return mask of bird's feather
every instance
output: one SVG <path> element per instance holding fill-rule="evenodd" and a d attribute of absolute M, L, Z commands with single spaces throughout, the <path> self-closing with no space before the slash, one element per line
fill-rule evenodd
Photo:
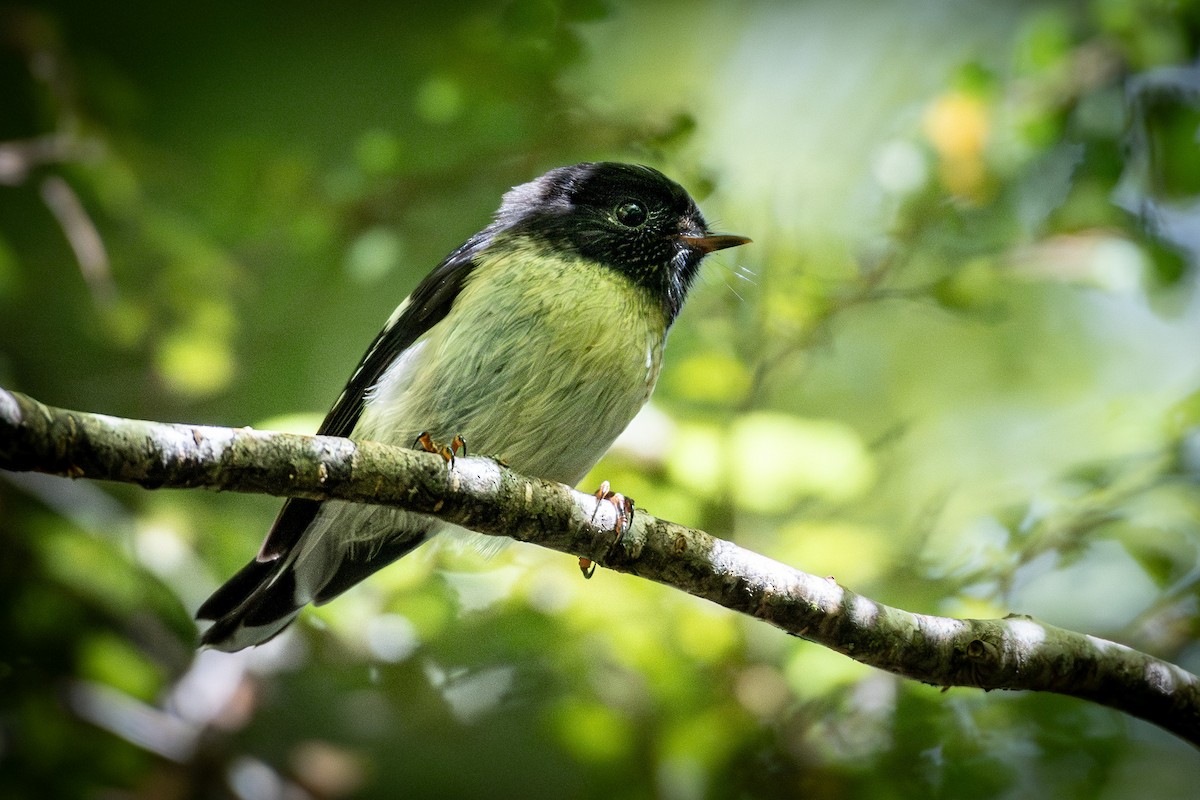
<path fill-rule="evenodd" d="M 454 300 L 461 291 L 465 281 L 476 265 L 474 260 L 486 237 L 482 233 L 475 236 L 449 256 L 422 281 L 399 307 L 373 341 L 353 373 L 344 390 L 318 430 L 318 435 L 349 436 L 360 418 L 367 393 L 397 357 L 447 315 Z"/>
<path fill-rule="evenodd" d="M 343 391 L 318 430 L 318 434 L 345 437 L 351 435 L 362 414 L 368 393 L 391 364 L 434 325 L 445 317 L 475 265 L 474 257 L 482 237 L 476 236 L 449 256 L 417 286 L 375 338 L 356 368 Z M 258 560 L 275 560 L 294 546 L 319 511 L 320 501 L 290 499 L 285 503 L 259 551 Z"/>
<path fill-rule="evenodd" d="M 485 231 L 473 237 L 452 253 L 422 281 L 399 307 L 370 345 L 338 399 L 318 429 L 318 435 L 350 436 L 361 417 L 368 393 L 392 363 L 415 342 L 446 316 L 468 277 L 475 267 L 475 256 L 486 240 Z M 264 541 L 257 556 L 231 580 L 216 591 L 197 611 L 197 618 L 215 620 L 230 614 L 258 595 L 260 603 L 262 593 L 272 584 L 284 565 L 284 557 L 298 542 L 319 513 L 323 501 L 292 498 L 285 502 Z"/>

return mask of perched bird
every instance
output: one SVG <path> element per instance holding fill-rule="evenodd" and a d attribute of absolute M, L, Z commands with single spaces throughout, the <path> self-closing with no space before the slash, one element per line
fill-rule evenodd
<path fill-rule="evenodd" d="M 749 242 L 745 237 L 711 234 L 694 201 L 683 188 L 652 168 L 618 163 L 585 163 L 553 170 L 506 193 L 492 223 L 448 255 L 395 311 L 367 351 L 318 433 L 409 446 L 424 433 L 444 443 L 462 435 L 473 452 L 497 457 L 519 472 L 574 486 L 590 470 L 650 396 L 660 370 L 665 340 L 705 254 Z M 231 652 L 266 641 L 281 632 L 307 603 L 322 604 L 409 552 L 447 524 L 389 507 L 291 498 L 284 504 L 257 556 L 201 605 L 196 618 L 215 621 L 202 636 L 202 644 Z"/>

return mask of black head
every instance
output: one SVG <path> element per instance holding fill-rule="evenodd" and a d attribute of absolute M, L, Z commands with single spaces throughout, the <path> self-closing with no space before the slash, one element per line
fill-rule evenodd
<path fill-rule="evenodd" d="M 702 259 L 708 252 L 749 242 L 744 237 L 710 235 L 703 217 L 692 198 L 681 186 L 650 167 L 608 162 L 580 164 L 551 170 L 536 180 L 512 189 L 506 196 L 496 218 L 496 234 L 502 231 L 532 237 L 560 252 L 594 261 L 618 272 L 661 297 L 669 322 L 677 315 Z"/>

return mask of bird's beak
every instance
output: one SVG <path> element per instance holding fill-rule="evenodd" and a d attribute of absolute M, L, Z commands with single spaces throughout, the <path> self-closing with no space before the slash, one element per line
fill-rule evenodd
<path fill-rule="evenodd" d="M 751 243 L 751 239 L 736 235 L 714 234 L 701 236 L 681 235 L 678 238 L 681 243 L 705 255 L 715 251 Z"/>

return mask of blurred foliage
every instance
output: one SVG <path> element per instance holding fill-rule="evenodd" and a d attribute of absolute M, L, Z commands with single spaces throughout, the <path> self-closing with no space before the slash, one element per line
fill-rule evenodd
<path fill-rule="evenodd" d="M 1200 9 L 1194 0 L 997 3 L 663 3 L 521 0 L 516 2 L 401 5 L 24 3 L 0 6 L 0 381 L 58 406 L 167 420 L 311 430 L 382 320 L 432 264 L 485 222 L 504 190 L 555 165 L 605 157 L 653 163 L 688 185 L 719 228 L 752 236 L 756 244 L 713 259 L 676 327 L 655 401 L 584 484 L 606 478 L 652 513 L 704 529 L 911 611 L 969 616 L 1029 613 L 1200 669 L 1200 293 L 1196 284 L 1200 238 Z M 665 797 L 1193 797 L 1200 774 L 1195 752 L 1156 728 L 1070 698 L 938 690 L 897 679 L 660 586 L 602 571 L 584 584 L 570 559 L 518 545 L 490 560 L 449 547 L 403 560 L 250 654 L 195 653 L 190 610 L 253 552 L 277 505 L 268 498 L 162 492 L 6 474 L 0 483 L 0 797 Z"/>

